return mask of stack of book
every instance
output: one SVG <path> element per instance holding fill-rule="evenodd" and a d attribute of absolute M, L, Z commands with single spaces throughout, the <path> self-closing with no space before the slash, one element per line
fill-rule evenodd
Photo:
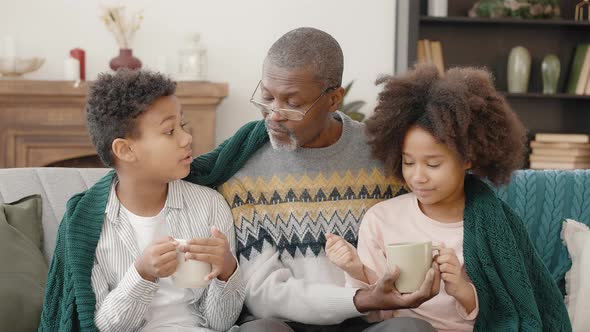
<path fill-rule="evenodd" d="M 432 64 L 436 66 L 438 71 L 439 71 L 440 75 L 444 75 L 444 61 L 443 56 L 442 45 L 440 41 L 430 40 L 426 39 L 418 40 L 417 53 L 417 60 L 419 64 L 426 63 Z"/>
<path fill-rule="evenodd" d="M 566 89 L 568 94 L 585 95 L 590 95 L 590 44 L 579 44 L 576 48 L 569 76 L 568 84 Z"/>
<path fill-rule="evenodd" d="M 532 153 L 530 155 L 530 168 L 535 169 L 586 169 L 590 168 L 590 136 L 585 134 L 557 134 L 539 133 L 535 135 L 535 140 L 531 142 Z"/>

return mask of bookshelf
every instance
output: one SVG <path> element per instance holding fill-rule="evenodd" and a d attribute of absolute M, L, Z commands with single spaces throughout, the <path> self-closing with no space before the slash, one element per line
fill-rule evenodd
<path fill-rule="evenodd" d="M 564 93 L 569 76 L 571 64 L 576 45 L 590 42 L 590 22 L 575 22 L 573 18 L 576 1 L 570 0 L 561 0 L 562 19 L 478 18 L 467 17 L 467 13 L 476 0 L 448 0 L 448 17 L 427 17 L 427 0 L 398 0 L 398 18 L 403 23 L 408 17 L 404 27 L 397 26 L 396 57 L 397 73 L 417 61 L 417 40 L 422 39 L 439 40 L 442 44 L 445 67 L 458 66 L 470 66 L 485 67 L 492 72 L 496 80 L 496 86 L 504 95 L 532 135 L 539 132 L 590 133 L 590 96 L 581 96 Z M 507 92 L 507 80 L 506 67 L 510 50 L 519 44 L 529 50 L 532 60 L 528 93 L 513 94 Z M 561 72 L 558 84 L 558 93 L 554 95 L 542 95 L 541 61 L 546 54 L 555 54 L 560 58 Z"/>

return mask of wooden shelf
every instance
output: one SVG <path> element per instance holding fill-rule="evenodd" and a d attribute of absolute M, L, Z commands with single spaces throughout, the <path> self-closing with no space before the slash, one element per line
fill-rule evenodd
<path fill-rule="evenodd" d="M 399 38 L 403 43 L 396 44 L 396 57 L 402 65 L 410 66 L 417 61 L 417 44 L 420 39 L 436 40 L 442 44 L 444 62 L 447 67 L 463 66 L 483 67 L 490 71 L 495 79 L 495 86 L 502 93 L 527 129 L 534 133 L 540 131 L 570 133 L 579 132 L 590 133 L 590 106 L 590 96 L 569 94 L 564 91 L 568 85 L 574 51 L 579 44 L 590 43 L 590 21 L 575 21 L 573 16 L 578 0 L 561 0 L 560 5 L 562 18 L 556 19 L 487 18 L 473 18 L 466 15 L 478 0 L 449 0 L 448 17 L 438 17 L 426 16 L 428 0 L 398 0 L 400 12 L 408 11 L 407 39 Z M 507 65 L 510 52 L 516 46 L 526 47 L 532 57 L 528 93 L 508 93 Z M 550 53 L 556 55 L 560 59 L 561 73 L 557 86 L 561 93 L 549 95 L 543 94 L 543 83 L 541 66 L 543 58 Z"/>
<path fill-rule="evenodd" d="M 576 100 L 574 99 L 586 100 L 590 100 L 590 95 L 578 95 L 562 93 L 553 94 L 533 93 L 510 93 L 503 91 L 501 93 L 508 98 L 518 98 L 541 99 L 569 99 Z"/>
<path fill-rule="evenodd" d="M 548 26 L 553 27 L 557 26 L 572 27 L 590 27 L 590 22 L 586 21 L 579 21 L 559 19 L 530 19 L 508 18 L 474 18 L 458 16 L 442 17 L 420 16 L 420 22 L 426 24 L 430 23 L 435 24 L 459 23 L 460 24 L 488 24 L 495 25 L 500 24 L 525 25 Z"/>

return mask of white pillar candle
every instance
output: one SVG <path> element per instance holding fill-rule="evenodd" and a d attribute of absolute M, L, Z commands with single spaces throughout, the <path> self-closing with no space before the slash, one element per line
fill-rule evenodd
<path fill-rule="evenodd" d="M 3 44 L 3 56 L 7 58 L 12 58 L 16 57 L 16 47 L 14 38 L 11 36 L 4 36 L 2 46 Z"/>
<path fill-rule="evenodd" d="M 442 17 L 446 17 L 448 13 L 448 0 L 428 0 L 428 14 L 429 16 Z"/>
<path fill-rule="evenodd" d="M 64 80 L 69 81 L 78 81 L 80 78 L 79 65 L 80 67 L 79 61 L 76 59 L 70 57 L 64 60 Z"/>

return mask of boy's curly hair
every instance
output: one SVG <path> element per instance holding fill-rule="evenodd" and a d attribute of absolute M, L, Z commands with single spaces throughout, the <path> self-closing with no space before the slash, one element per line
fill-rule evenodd
<path fill-rule="evenodd" d="M 117 138 L 121 138 L 137 136 L 136 127 L 136 119 L 142 114 L 160 97 L 174 95 L 177 85 L 167 77 L 159 73 L 143 70 L 132 71 L 125 68 L 114 73 L 102 73 L 90 87 L 86 107 L 86 117 L 88 130 L 92 141 L 96 148 L 98 155 L 105 165 L 109 167 L 114 167 L 114 157 L 112 153 L 112 142 Z"/>
<path fill-rule="evenodd" d="M 524 159 L 526 136 L 526 130 L 505 100 L 494 88 L 492 76 L 488 71 L 474 68 L 452 68 L 441 77 L 435 67 L 430 65 L 417 65 L 414 69 L 403 75 L 395 77 L 389 76 L 378 79 L 377 84 L 384 84 L 384 88 L 378 97 L 378 104 L 373 115 L 366 121 L 366 128 L 373 156 L 384 162 L 387 171 L 402 181 L 402 147 L 405 136 L 410 127 L 416 125 L 428 131 L 440 142 L 448 146 L 457 153 L 462 160 L 472 162 L 471 171 L 478 176 L 487 178 L 496 185 L 508 182 L 513 171 L 521 167 Z"/>

